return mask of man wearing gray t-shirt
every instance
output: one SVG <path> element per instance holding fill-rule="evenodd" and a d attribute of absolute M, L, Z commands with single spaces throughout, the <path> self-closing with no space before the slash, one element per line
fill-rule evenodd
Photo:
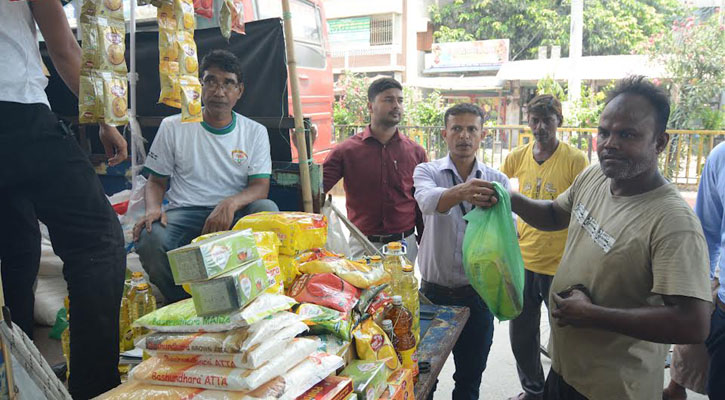
<path fill-rule="evenodd" d="M 270 147 L 266 129 L 261 125 L 236 113 L 232 109 L 243 93 L 242 75 L 240 62 L 231 52 L 215 49 L 202 60 L 200 71 L 202 79 L 203 121 L 199 123 L 181 123 L 180 115 L 169 116 L 163 120 L 149 152 L 145 167 L 150 176 L 145 189 L 146 214 L 134 227 L 134 238 L 141 263 L 153 283 L 159 288 L 168 304 L 189 297 L 181 286 L 175 286 L 166 252 L 187 244 L 198 235 L 231 229 L 233 223 L 243 216 L 263 211 L 278 211 L 276 204 L 268 199 L 271 171 Z M 167 212 L 161 208 L 164 195 L 168 201 Z"/>

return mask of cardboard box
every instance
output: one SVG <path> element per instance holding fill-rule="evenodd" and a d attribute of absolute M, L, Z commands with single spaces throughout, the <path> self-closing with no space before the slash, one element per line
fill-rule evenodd
<path fill-rule="evenodd" d="M 401 368 L 392 374 L 388 381 L 388 387 L 379 400 L 414 400 L 414 390 L 413 375 L 411 369 Z"/>
<path fill-rule="evenodd" d="M 209 280 L 190 284 L 193 302 L 198 316 L 207 316 L 227 313 L 244 307 L 270 286 L 263 260 L 259 259 L 246 264 L 238 268 Z"/>
<path fill-rule="evenodd" d="M 169 251 L 167 254 L 174 280 L 177 285 L 209 279 L 234 269 L 246 263 L 259 259 L 255 239 L 251 230 L 243 230 L 241 231 L 233 231 L 219 235 Z"/>
<path fill-rule="evenodd" d="M 390 371 L 385 365 L 385 361 L 374 361 L 354 360 L 344 369 L 340 376 L 350 377 L 353 381 L 353 389 L 360 400 L 376 400 L 380 397 L 387 387 L 387 380 L 390 375 Z"/>
<path fill-rule="evenodd" d="M 296 400 L 345 400 L 353 391 L 352 380 L 348 378 L 336 376 L 329 376 L 311 388 L 302 395 L 298 396 Z"/>

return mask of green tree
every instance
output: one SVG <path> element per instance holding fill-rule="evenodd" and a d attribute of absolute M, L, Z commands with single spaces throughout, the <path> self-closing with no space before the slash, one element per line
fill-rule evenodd
<path fill-rule="evenodd" d="M 673 103 L 668 128 L 677 129 L 723 129 L 725 117 L 720 98 L 725 86 L 725 26 L 719 23 L 717 13 L 700 20 L 692 17 L 679 21 L 675 21 L 668 32 L 652 37 L 644 47 L 653 59 L 664 64 L 669 77 L 664 83 L 669 89 Z M 694 153 L 695 149 L 685 149 L 686 144 L 677 145 L 681 138 L 673 134 L 670 143 L 668 158 L 670 163 L 665 166 L 665 174 L 670 177 L 676 172 L 677 161 L 681 154 L 676 154 L 679 147 Z M 701 136 L 699 144 L 690 143 L 694 146 L 704 146 L 708 143 Z"/>
<path fill-rule="evenodd" d="M 440 42 L 509 38 L 511 60 L 535 58 L 538 46 L 561 45 L 563 57 L 568 54 L 570 19 L 570 0 L 456 0 L 441 7 L 435 5 L 429 10 L 435 26 L 435 39 Z M 653 34 L 663 32 L 670 23 L 683 12 L 677 0 L 586 0 L 584 8 L 583 55 L 604 55 L 629 53 Z"/>
<path fill-rule="evenodd" d="M 368 78 L 363 75 L 349 72 L 344 72 L 340 76 L 335 84 L 336 91 L 340 93 L 333 105 L 333 121 L 335 125 L 361 125 L 365 124 L 369 121 L 369 117 L 367 109 L 367 89 L 370 83 Z"/>

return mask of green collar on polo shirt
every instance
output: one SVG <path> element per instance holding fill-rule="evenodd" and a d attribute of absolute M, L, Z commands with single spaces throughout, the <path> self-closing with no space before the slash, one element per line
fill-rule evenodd
<path fill-rule="evenodd" d="M 232 111 L 232 120 L 230 124 L 223 128 L 218 129 L 211 126 L 204 121 L 201 122 L 202 127 L 206 129 L 209 132 L 216 135 L 224 135 L 229 133 L 233 130 L 236 125 L 236 113 Z"/>

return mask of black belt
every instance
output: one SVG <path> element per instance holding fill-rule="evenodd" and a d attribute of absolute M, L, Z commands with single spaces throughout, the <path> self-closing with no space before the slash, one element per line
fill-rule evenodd
<path fill-rule="evenodd" d="M 391 234 L 385 235 L 373 235 L 367 236 L 368 240 L 372 242 L 376 242 L 386 244 L 391 242 L 398 241 L 402 240 L 411 235 L 415 232 L 415 226 L 409 230 L 402 233 Z"/>
<path fill-rule="evenodd" d="M 471 285 L 462 286 L 462 287 L 451 288 L 443 286 L 422 280 L 421 281 L 421 290 L 424 294 L 428 293 L 434 295 L 457 298 L 465 298 L 475 296 L 479 295 Z"/>

